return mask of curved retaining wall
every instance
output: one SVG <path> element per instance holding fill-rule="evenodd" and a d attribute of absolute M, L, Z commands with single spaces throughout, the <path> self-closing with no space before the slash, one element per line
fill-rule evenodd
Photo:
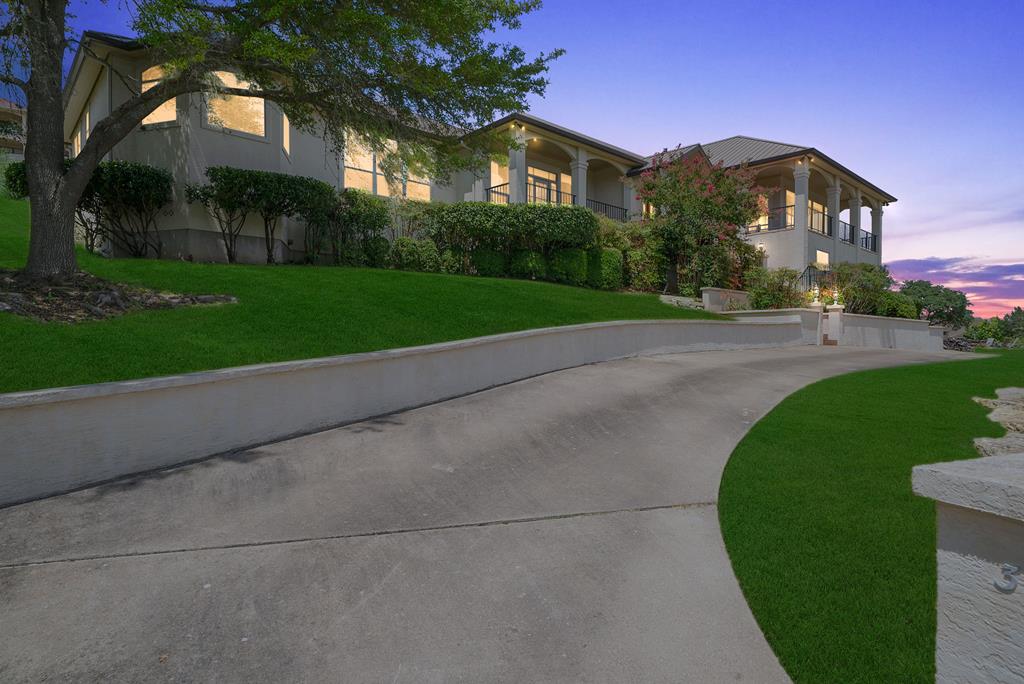
<path fill-rule="evenodd" d="M 418 347 L 300 361 L 248 366 L 173 376 L 0 395 L 0 506 L 67 491 L 131 474 L 156 469 L 443 400 L 552 371 L 639 354 L 774 347 L 805 343 L 798 316 L 767 321 L 634 321 L 597 323 L 526 331 Z"/>
<path fill-rule="evenodd" d="M 822 313 L 820 309 L 806 308 L 789 308 L 774 310 L 749 310 L 729 312 L 729 316 L 739 320 L 755 320 L 763 322 L 775 322 L 791 320 L 795 315 L 801 321 L 804 344 L 813 345 L 821 345 L 822 337 Z"/>
<path fill-rule="evenodd" d="M 943 328 L 929 325 L 928 321 L 843 313 L 841 317 L 842 321 L 842 335 L 839 344 L 847 346 L 924 351 L 943 351 Z"/>

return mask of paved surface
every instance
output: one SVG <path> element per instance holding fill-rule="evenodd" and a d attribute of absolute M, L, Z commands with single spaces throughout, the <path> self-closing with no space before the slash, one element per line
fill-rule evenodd
<path fill-rule="evenodd" d="M 288 681 L 379 682 L 779 682 L 787 680 L 743 600 L 720 538 L 715 501 L 722 470 L 735 444 L 754 421 L 790 392 L 817 379 L 851 370 L 951 358 L 938 354 L 805 347 L 775 350 L 695 353 L 630 359 L 563 371 L 443 403 L 123 482 L 0 510 L 0 680 L 281 682 Z"/>

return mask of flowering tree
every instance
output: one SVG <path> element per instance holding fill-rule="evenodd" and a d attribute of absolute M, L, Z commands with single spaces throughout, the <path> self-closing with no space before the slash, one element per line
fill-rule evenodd
<path fill-rule="evenodd" d="M 678 293 L 678 268 L 681 264 L 687 268 L 687 275 L 695 289 L 706 286 L 709 264 L 720 260 L 719 255 L 741 255 L 750 249 L 740 235 L 740 230 L 758 217 L 767 213 L 767 190 L 755 185 L 755 173 L 745 165 L 727 168 L 720 164 L 712 164 L 702 153 L 687 157 L 667 152 L 655 156 L 649 168 L 643 171 L 635 182 L 638 198 L 655 209 L 648 219 L 661 245 L 661 250 L 667 261 L 666 292 Z M 727 278 L 733 274 L 719 274 Z"/>

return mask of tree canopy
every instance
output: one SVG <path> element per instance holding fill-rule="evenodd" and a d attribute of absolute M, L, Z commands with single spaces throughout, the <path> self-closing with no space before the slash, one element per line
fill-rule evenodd
<path fill-rule="evenodd" d="M 421 175 L 444 178 L 454 170 L 479 166 L 504 136 L 500 131 L 473 132 L 500 115 L 527 108 L 527 96 L 544 94 L 548 64 L 562 53 L 558 49 L 529 58 L 521 47 L 494 38 L 501 29 L 519 29 L 522 17 L 540 6 L 539 0 L 435 0 L 431 2 L 367 0 L 354 3 L 335 0 L 241 0 L 198 2 L 191 0 L 135 0 L 130 3 L 131 26 L 154 64 L 165 68 L 162 81 L 143 91 L 138 74 L 120 72 L 86 41 L 67 33 L 68 0 L 15 0 L 0 7 L 0 83 L 25 92 L 28 108 L 28 183 L 33 205 L 28 271 L 41 275 L 60 274 L 74 268 L 70 214 L 98 161 L 160 104 L 178 95 L 193 93 L 260 96 L 278 103 L 297 129 L 317 132 L 339 150 L 350 133 L 381 156 L 384 173 L 396 174 L 404 166 Z M 81 49 L 83 59 L 94 59 L 109 67 L 133 95 L 96 123 L 74 162 L 64 171 L 62 71 L 68 49 Z M 236 73 L 249 87 L 231 87 L 211 75 L 218 70 Z"/>
<path fill-rule="evenodd" d="M 926 280 L 909 280 L 904 282 L 900 288 L 900 292 L 910 297 L 917 307 L 919 314 L 924 316 L 929 322 L 956 328 L 964 327 L 969 324 L 972 318 L 969 301 L 963 292 L 932 283 Z"/>

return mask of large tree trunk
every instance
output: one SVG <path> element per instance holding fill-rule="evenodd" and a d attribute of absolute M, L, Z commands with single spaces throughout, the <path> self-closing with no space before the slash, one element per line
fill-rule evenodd
<path fill-rule="evenodd" d="M 26 275 L 33 278 L 58 278 L 74 274 L 77 269 L 74 247 L 74 207 L 81 190 L 68 187 L 63 174 L 64 145 L 62 83 L 62 61 L 64 50 L 64 5 L 62 0 L 34 0 L 28 3 L 29 19 L 27 26 L 31 71 L 25 90 L 27 99 L 27 136 L 25 149 L 27 180 L 31 206 L 31 229 L 28 260 L 25 270 Z"/>

